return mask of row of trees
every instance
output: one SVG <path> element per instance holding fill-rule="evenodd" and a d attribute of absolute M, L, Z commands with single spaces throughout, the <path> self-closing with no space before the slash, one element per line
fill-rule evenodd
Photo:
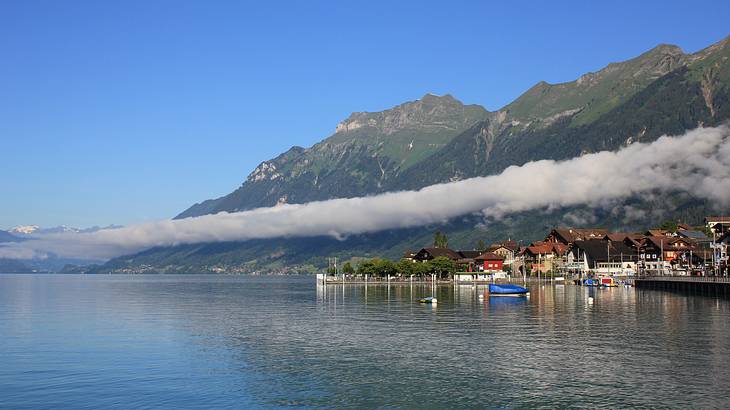
<path fill-rule="evenodd" d="M 456 271 L 456 264 L 451 259 L 444 257 L 437 257 L 430 261 L 421 263 L 403 259 L 397 263 L 386 259 L 376 258 L 362 261 L 355 270 L 348 261 L 343 267 L 342 272 L 346 274 L 355 274 L 359 276 L 382 277 L 390 276 L 395 277 L 407 278 L 411 276 L 428 276 L 435 274 L 440 278 L 445 278 L 452 274 Z"/>

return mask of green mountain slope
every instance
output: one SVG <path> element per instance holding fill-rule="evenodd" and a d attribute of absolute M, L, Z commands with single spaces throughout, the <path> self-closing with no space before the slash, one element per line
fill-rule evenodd
<path fill-rule="evenodd" d="M 587 73 L 575 81 L 558 84 L 539 83 L 503 109 L 509 116 L 522 123 L 549 123 L 568 115 L 576 125 L 589 123 L 623 102 L 660 77 L 686 64 L 688 59 L 681 49 L 672 45 L 661 45 L 635 58 L 624 62 L 610 64 L 606 67 L 594 73 Z"/>
<path fill-rule="evenodd" d="M 380 113 L 356 113 L 338 126 L 336 134 L 309 149 L 295 147 L 275 159 L 262 163 L 238 190 L 223 198 L 202 203 L 184 212 L 180 217 L 266 206 L 284 201 L 293 203 L 338 197 L 348 197 L 402 189 L 416 189 L 436 183 L 498 173 L 509 166 L 542 159 L 568 159 L 591 151 L 614 150 L 631 143 L 652 141 L 664 134 L 680 134 L 699 125 L 716 125 L 730 118 L 730 39 L 726 39 L 689 56 L 672 46 L 661 46 L 625 63 L 617 63 L 570 83 L 536 86 L 507 107 L 491 113 L 476 106 L 465 106 L 449 96 L 429 96 Z M 405 249 L 429 245 L 434 226 L 351 237 L 341 242 L 330 238 L 306 239 L 281 239 L 224 244 L 207 244 L 160 248 L 112 261 L 100 269 L 115 271 L 141 268 L 158 271 L 211 271 L 211 266 L 235 267 L 242 271 L 299 269 L 323 264 L 327 255 L 346 257 L 381 255 L 397 258 Z M 455 246 L 467 248 L 478 240 L 502 239 L 507 236 L 528 240 L 540 237 L 549 225 L 586 223 L 616 228 L 639 228 L 657 223 L 664 218 L 679 218 L 690 223 L 700 223 L 710 204 L 677 192 L 654 200 L 632 199 L 631 206 L 646 213 L 644 220 L 622 221 L 620 214 L 575 208 L 548 215 L 536 212 L 513 216 L 479 229 L 481 221 L 468 216 L 438 227 L 449 233 Z M 589 213 L 590 218 L 564 218 Z M 665 213 L 652 212 L 661 207 Z"/>
<path fill-rule="evenodd" d="M 236 211 L 284 203 L 301 203 L 338 197 L 361 196 L 384 191 L 384 187 L 402 171 L 424 160 L 447 144 L 450 140 L 475 123 L 487 118 L 488 112 L 480 106 L 463 104 L 449 95 L 439 97 L 427 93 L 422 99 L 406 103 L 382 112 L 370 113 L 354 113 L 349 118 L 337 125 L 335 134 L 308 149 L 295 147 L 276 158 L 262 163 L 251 173 L 241 187 L 227 196 L 197 204 L 176 217 L 180 218 L 224 211 Z"/>

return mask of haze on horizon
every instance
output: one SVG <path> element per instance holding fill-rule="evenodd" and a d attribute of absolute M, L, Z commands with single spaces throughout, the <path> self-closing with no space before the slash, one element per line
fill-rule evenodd
<path fill-rule="evenodd" d="M 495 5 L 471 2 L 455 7 L 419 2 L 366 2 L 332 6 L 312 3 L 260 4 L 221 2 L 212 7 L 201 3 L 164 1 L 109 4 L 82 2 L 8 2 L 0 6 L 0 49 L 7 64 L 0 65 L 0 86 L 5 93 L 0 109 L 3 158 L 0 162 L 0 229 L 22 224 L 86 226 L 135 223 L 171 217 L 196 202 L 223 194 L 235 188 L 255 166 L 294 145 L 309 146 L 332 133 L 336 124 L 354 111 L 378 111 L 430 93 L 452 95 L 465 103 L 477 103 L 492 111 L 505 105 L 538 81 L 565 82 L 612 62 L 631 58 L 661 43 L 674 43 L 691 53 L 726 36 L 730 5 L 718 3 L 709 10 L 682 2 L 613 3 L 585 8 L 578 3 L 545 4 L 527 2 Z M 545 21 L 556 22 L 546 31 Z"/>

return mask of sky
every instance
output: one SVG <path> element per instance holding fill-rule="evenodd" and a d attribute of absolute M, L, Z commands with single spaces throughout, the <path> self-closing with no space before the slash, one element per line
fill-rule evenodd
<path fill-rule="evenodd" d="M 255 166 L 295 145 L 309 146 L 333 133 L 336 124 L 355 111 L 378 111 L 422 97 L 426 93 L 451 94 L 465 103 L 481 104 L 491 111 L 501 108 L 541 79 L 553 83 L 573 80 L 585 72 L 598 70 L 610 62 L 627 60 L 661 43 L 675 44 L 692 53 L 729 35 L 730 2 L 517 2 L 371 2 L 126 1 L 122 2 L 0 1 L 0 229 L 22 224 L 87 226 L 138 223 L 172 217 L 194 203 L 227 194 L 240 185 Z"/>

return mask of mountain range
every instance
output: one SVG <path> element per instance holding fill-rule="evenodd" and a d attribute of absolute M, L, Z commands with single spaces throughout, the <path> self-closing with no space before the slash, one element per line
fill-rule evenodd
<path fill-rule="evenodd" d="M 730 118 L 730 37 L 690 55 L 673 45 L 660 45 L 628 61 L 612 63 L 598 71 L 588 73 L 573 81 L 559 84 L 540 82 L 503 108 L 491 112 L 478 105 L 465 105 L 450 95 L 428 95 L 381 112 L 356 112 L 335 126 L 333 134 L 309 148 L 295 147 L 257 166 L 236 190 L 223 197 L 202 201 L 181 212 L 176 218 L 246 210 L 280 204 L 370 195 L 389 191 L 418 189 L 433 184 L 495 174 L 510 166 L 543 159 L 566 159 L 593 152 L 617 149 L 636 142 L 650 142 L 665 134 L 680 134 L 689 129 L 720 124 Z M 209 271 L 299 270 L 320 267 L 328 255 L 347 257 L 380 255 L 397 258 L 405 249 L 427 245 L 434 229 L 445 230 L 456 247 L 470 247 L 480 238 L 518 237 L 526 240 L 539 238 L 549 224 L 586 223 L 632 228 L 611 213 L 577 207 L 555 213 L 514 215 L 507 220 L 493 223 L 485 230 L 480 221 L 468 216 L 441 225 L 354 236 L 341 241 L 328 238 L 280 239 L 227 243 L 201 244 L 156 248 L 112 260 L 96 270 L 107 271 L 160 271 L 164 272 Z M 647 218 L 631 222 L 637 227 L 655 223 L 661 218 L 679 218 L 697 224 L 710 205 L 679 192 L 668 197 L 651 199 L 662 203 L 665 214 L 647 213 Z M 652 209 L 656 204 L 638 197 L 629 201 L 637 208 Z"/>

